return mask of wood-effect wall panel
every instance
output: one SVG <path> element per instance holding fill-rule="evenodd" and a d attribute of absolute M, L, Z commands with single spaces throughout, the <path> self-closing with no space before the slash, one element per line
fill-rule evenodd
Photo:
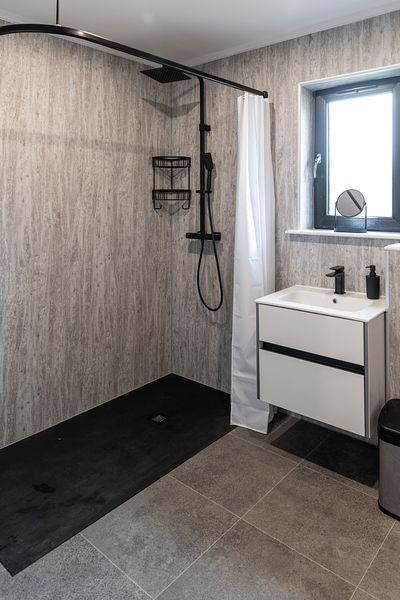
<path fill-rule="evenodd" d="M 400 347 L 400 252 L 392 250 L 387 253 L 388 279 L 388 301 L 389 307 L 387 315 L 387 326 L 388 344 L 389 348 L 387 360 L 387 394 L 388 398 L 400 398 L 400 361 L 399 357 Z"/>
<path fill-rule="evenodd" d="M 6 445 L 111 399 L 170 372 L 170 304 L 171 218 L 166 214 L 156 214 L 151 205 L 151 155 L 169 151 L 170 117 L 157 107 L 157 100 L 164 99 L 166 92 L 139 73 L 141 67 L 136 63 L 79 45 L 42 35 L 27 34 L 0 38 L 0 113 L 0 445 Z"/>
<path fill-rule="evenodd" d="M 298 84 L 304 81 L 400 63 L 400 11 L 289 41 L 205 65 L 204 70 L 268 91 L 272 106 L 272 142 L 276 195 L 276 284 L 279 289 L 298 283 L 328 287 L 332 284 L 324 275 L 333 264 L 345 264 L 348 290 L 365 291 L 365 265 L 374 263 L 383 277 L 385 241 L 314 238 L 310 239 L 285 235 L 285 230 L 299 227 L 298 172 Z M 184 232 L 196 226 L 194 211 L 173 221 L 173 242 L 172 258 L 175 269 L 173 273 L 173 365 L 176 372 L 207 384 L 230 391 L 230 361 L 232 290 L 236 179 L 237 114 L 236 103 L 237 92 L 208 83 L 208 122 L 213 126 L 209 139 L 209 148 L 213 154 L 217 174 L 213 201 L 216 227 L 222 231 L 223 241 L 219 246 L 224 277 L 226 300 L 224 309 L 219 315 L 210 315 L 197 300 L 195 289 L 195 268 L 197 255 L 188 253 Z M 177 151 L 182 148 L 197 157 L 196 137 L 198 118 L 195 108 L 185 111 L 179 108 L 175 111 L 172 139 Z M 181 105 L 196 101 L 198 96 L 182 91 Z M 213 283 L 210 277 L 205 283 L 207 298 L 212 295 Z M 392 360 L 399 360 L 399 348 L 391 346 Z M 181 90 L 189 90 L 193 82 L 182 84 Z"/>
<path fill-rule="evenodd" d="M 230 389 L 231 326 L 237 144 L 237 91 L 207 82 L 208 122 L 213 126 L 208 145 L 216 163 L 213 204 L 215 228 L 222 232 L 223 240 L 218 244 L 225 290 L 225 305 L 220 313 L 208 313 L 202 306 L 196 293 L 196 270 L 200 244 L 185 239 L 185 232 L 198 230 L 198 199 L 195 194 L 192 209 L 171 215 L 165 210 L 155 213 L 150 206 L 152 154 L 189 154 L 193 159 L 193 190 L 198 186 L 198 92 L 196 80 L 166 87 L 140 76 L 138 64 L 78 45 L 44 36 L 23 35 L 0 39 L 0 334 L 0 445 L 6 445 L 172 371 L 224 390 Z M 329 286 L 324 274 L 333 263 L 345 263 L 348 289 L 365 290 L 364 266 L 373 262 L 383 276 L 383 241 L 288 237 L 283 232 L 299 224 L 297 172 L 297 84 L 301 81 L 400 62 L 400 12 L 396 12 L 355 24 L 304 37 L 209 64 L 205 68 L 221 76 L 269 90 L 272 107 L 272 140 L 276 193 L 276 272 L 278 289 L 296 283 Z M 202 279 L 206 299 L 213 304 L 218 296 L 215 267 L 208 247 Z M 392 365 L 398 362 L 398 345 L 391 348 Z"/>

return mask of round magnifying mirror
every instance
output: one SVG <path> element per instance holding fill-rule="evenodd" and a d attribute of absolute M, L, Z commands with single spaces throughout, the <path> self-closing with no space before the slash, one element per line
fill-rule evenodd
<path fill-rule="evenodd" d="M 364 210 L 366 203 L 365 199 L 362 193 L 358 190 L 352 189 L 348 189 L 341 193 L 338 197 L 336 204 L 337 211 L 344 217 L 356 217 Z"/>

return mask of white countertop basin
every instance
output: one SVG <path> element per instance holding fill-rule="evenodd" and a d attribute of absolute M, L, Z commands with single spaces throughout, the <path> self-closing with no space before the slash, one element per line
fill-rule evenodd
<path fill-rule="evenodd" d="M 377 300 L 369 300 L 364 293 L 348 292 L 342 295 L 336 294 L 330 289 L 298 285 L 290 287 L 255 300 L 259 304 L 263 304 L 316 313 L 366 322 L 368 322 L 385 312 L 386 308 L 385 296 Z"/>

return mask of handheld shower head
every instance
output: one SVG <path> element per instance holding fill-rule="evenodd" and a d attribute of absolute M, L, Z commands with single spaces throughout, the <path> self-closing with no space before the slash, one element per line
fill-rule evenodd
<path fill-rule="evenodd" d="M 214 164 L 213 162 L 211 153 L 208 152 L 204 154 L 204 165 L 206 170 L 208 171 L 212 171 L 214 168 Z"/>

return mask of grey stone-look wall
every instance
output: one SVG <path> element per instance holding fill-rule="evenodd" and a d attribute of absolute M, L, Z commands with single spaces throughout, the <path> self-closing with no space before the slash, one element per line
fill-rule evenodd
<path fill-rule="evenodd" d="M 166 91 L 141 75 L 139 64 L 76 44 L 47 36 L 27 34 L 0 38 L 0 446 L 11 443 L 122 394 L 170 372 L 170 297 L 171 220 L 166 213 L 157 213 L 151 209 L 152 154 L 169 152 L 170 118 L 164 109 Z"/>
<path fill-rule="evenodd" d="M 400 360 L 399 356 L 400 350 L 400 245 L 396 244 L 386 254 L 386 272 L 388 276 L 388 285 L 386 286 L 389 308 L 387 316 L 387 338 L 388 346 L 387 369 L 387 394 L 388 398 L 400 398 Z"/>
<path fill-rule="evenodd" d="M 237 91 L 207 82 L 208 122 L 213 126 L 208 142 L 216 166 L 213 201 L 215 228 L 222 232 L 222 242 L 218 244 L 225 288 L 225 305 L 219 313 L 210 313 L 201 306 L 196 291 L 196 270 L 200 243 L 187 241 L 184 233 L 198 229 L 198 205 L 196 193 L 190 211 L 153 211 L 151 207 L 151 155 L 168 153 L 193 156 L 193 190 L 198 186 L 198 93 L 196 80 L 164 87 L 140 75 L 140 65 L 90 48 L 46 36 L 21 35 L 0 39 L 0 444 L 6 445 L 70 417 L 172 371 L 214 387 L 229 391 L 237 141 Z M 299 226 L 297 166 L 298 160 L 298 82 L 400 62 L 400 11 L 387 15 L 228 58 L 205 66 L 210 72 L 269 91 L 272 108 L 272 141 L 276 191 L 276 271 L 277 289 L 297 283 L 330 286 L 324 275 L 332 264 L 345 263 L 348 289 L 364 291 L 365 264 L 375 263 L 383 276 L 385 241 L 288 237 L 284 231 Z M 211 304 L 217 300 L 216 273 L 212 255 L 207 254 L 202 278 L 205 296 Z M 395 381 L 399 362 L 398 336 L 392 334 L 390 371 Z M 398 330 L 397 316 L 393 313 L 388 321 Z"/>
<path fill-rule="evenodd" d="M 333 264 L 345 264 L 348 290 L 365 291 L 365 265 L 376 263 L 378 272 L 384 277 L 384 247 L 389 241 L 287 236 L 285 230 L 299 227 L 298 176 L 298 82 L 400 63 L 400 11 L 390 14 L 300 38 L 205 65 L 205 70 L 268 91 L 272 106 L 272 139 L 276 194 L 276 281 L 277 290 L 297 283 L 329 287 L 332 280 L 326 280 L 325 273 Z M 212 126 L 209 143 L 217 169 L 213 204 L 216 228 L 222 231 L 223 241 L 219 247 L 224 276 L 226 300 L 224 311 L 212 316 L 202 308 L 194 292 L 197 254 L 188 252 L 184 232 L 195 227 L 198 218 L 193 210 L 173 220 L 173 281 L 174 337 L 173 366 L 175 372 L 202 382 L 228 391 L 230 386 L 230 358 L 235 197 L 236 190 L 237 92 L 214 84 L 208 84 L 208 120 Z M 191 106 L 197 97 L 191 81 L 180 87 L 180 106 L 176 109 L 173 123 L 172 142 L 176 149 L 197 156 L 197 106 Z M 392 364 L 399 363 L 400 353 L 398 346 L 392 346 Z M 213 296 L 211 276 L 207 275 L 205 284 L 209 299 Z"/>

